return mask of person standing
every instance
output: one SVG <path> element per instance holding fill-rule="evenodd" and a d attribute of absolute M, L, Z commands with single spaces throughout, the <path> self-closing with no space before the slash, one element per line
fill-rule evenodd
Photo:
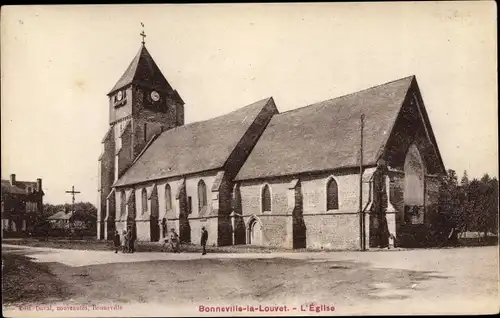
<path fill-rule="evenodd" d="M 131 226 L 128 226 L 127 231 L 126 237 L 127 247 L 127 253 L 131 253 L 132 249 L 132 231 Z"/>
<path fill-rule="evenodd" d="M 127 251 L 127 247 L 128 243 L 127 238 L 127 231 L 125 230 L 123 230 L 121 240 L 122 249 L 122 253 L 126 253 Z"/>
<path fill-rule="evenodd" d="M 115 253 L 118 253 L 118 249 L 120 248 L 120 236 L 118 231 L 116 230 L 114 234 L 113 240 L 114 244 Z"/>
<path fill-rule="evenodd" d="M 130 247 L 131 253 L 134 253 L 135 251 L 135 242 L 137 238 L 135 229 L 135 225 L 134 227 L 131 227 L 131 236 Z"/>
<path fill-rule="evenodd" d="M 179 237 L 174 228 L 171 229 L 170 241 L 172 250 L 176 253 L 179 253 L 180 251 L 180 246 Z"/>
<path fill-rule="evenodd" d="M 161 222 L 162 232 L 162 238 L 165 238 L 167 234 L 167 225 L 166 218 L 163 218 Z"/>
<path fill-rule="evenodd" d="M 201 240 L 201 244 L 203 249 L 202 251 L 202 255 L 206 255 L 206 246 L 208 238 L 208 232 L 204 226 L 202 228 Z"/>

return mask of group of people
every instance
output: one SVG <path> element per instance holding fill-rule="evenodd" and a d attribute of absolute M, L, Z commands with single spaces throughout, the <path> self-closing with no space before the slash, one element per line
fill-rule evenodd
<path fill-rule="evenodd" d="M 114 243 L 115 253 L 117 253 L 121 245 L 122 248 L 122 253 L 131 253 L 135 252 L 135 244 L 136 236 L 130 225 L 127 229 L 123 231 L 122 235 L 120 235 L 118 229 L 115 233 L 114 238 Z M 170 248 L 170 250 L 176 253 L 180 253 L 180 239 L 174 228 L 172 228 L 169 236 L 164 235 L 165 238 L 162 246 L 162 250 L 168 245 Z M 201 239 L 202 251 L 202 255 L 206 255 L 206 246 L 208 239 L 208 232 L 205 227 L 202 227 Z"/>
<path fill-rule="evenodd" d="M 162 250 L 163 250 L 165 246 L 169 246 L 171 251 L 175 252 L 176 253 L 180 253 L 180 243 L 179 236 L 176 232 L 174 228 L 172 228 L 170 232 L 170 236 L 165 236 L 164 242 L 162 246 Z M 208 232 L 205 227 L 202 227 L 201 239 L 202 251 L 202 255 L 206 255 L 206 246 L 208 239 Z"/>
<path fill-rule="evenodd" d="M 122 251 L 122 253 L 134 253 L 135 251 L 135 243 L 136 237 L 134 231 L 133 231 L 131 226 L 127 226 L 129 227 L 125 230 L 124 229 L 122 234 L 121 236 L 118 230 L 115 231 L 114 240 L 113 238 L 114 243 L 115 253 L 117 253 L 121 245 Z"/>
<path fill-rule="evenodd" d="M 166 236 L 164 232 L 164 241 L 162 246 L 162 250 L 168 245 L 171 251 L 175 252 L 176 253 L 180 253 L 180 241 L 179 236 L 176 232 L 174 228 L 172 228 L 169 236 Z"/>

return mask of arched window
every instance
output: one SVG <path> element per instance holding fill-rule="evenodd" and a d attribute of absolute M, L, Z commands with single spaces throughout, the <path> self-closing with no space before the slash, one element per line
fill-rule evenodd
<path fill-rule="evenodd" d="M 165 207 L 166 211 L 171 210 L 172 208 L 172 203 L 171 188 L 169 184 L 167 184 L 165 188 Z"/>
<path fill-rule="evenodd" d="M 120 212 L 121 216 L 125 216 L 126 212 L 126 194 L 125 190 L 122 190 L 120 194 Z"/>
<path fill-rule="evenodd" d="M 406 220 L 410 220 L 414 224 L 421 224 L 424 220 L 424 194 L 425 190 L 424 186 L 425 180 L 425 168 L 419 152 L 415 145 L 411 145 L 405 159 L 404 169 L 405 173 L 404 192 L 404 196 L 405 210 L 407 210 Z"/>
<path fill-rule="evenodd" d="M 198 184 L 198 200 L 199 212 L 201 212 L 203 208 L 207 206 L 207 193 L 206 186 L 203 180 L 200 180 Z"/>
<path fill-rule="evenodd" d="M 265 185 L 262 190 L 261 196 L 262 212 L 270 212 L 271 210 L 271 196 L 270 189 L 268 185 Z"/>
<path fill-rule="evenodd" d="M 142 213 L 148 212 L 147 211 L 147 201 L 148 201 L 146 188 L 143 188 L 142 191 Z"/>
<path fill-rule="evenodd" d="M 338 186 L 336 180 L 332 178 L 328 181 L 327 185 L 326 194 L 327 206 L 327 210 L 336 210 L 339 208 L 338 197 Z"/>

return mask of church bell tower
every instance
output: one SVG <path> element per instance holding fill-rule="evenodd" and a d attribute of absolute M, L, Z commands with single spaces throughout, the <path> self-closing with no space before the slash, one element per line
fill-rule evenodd
<path fill-rule="evenodd" d="M 111 239 L 114 228 L 115 208 L 112 200 L 106 200 L 113 196 L 112 186 L 130 166 L 144 148 L 158 136 L 161 132 L 184 124 L 184 102 L 176 90 L 172 88 L 146 48 L 144 38 L 144 30 L 141 34 L 143 40 L 139 51 L 123 74 L 107 95 L 109 99 L 109 128 L 102 141 L 103 151 L 99 159 L 98 210 L 97 239 Z"/>

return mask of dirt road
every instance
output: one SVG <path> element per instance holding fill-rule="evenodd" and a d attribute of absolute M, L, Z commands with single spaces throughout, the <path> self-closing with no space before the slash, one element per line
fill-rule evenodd
<path fill-rule="evenodd" d="M 92 315 L 109 316 L 139 315 L 158 316 L 186 314 L 193 315 L 284 314 L 288 315 L 323 314 L 329 315 L 366 314 L 490 313 L 498 311 L 498 247 L 366 252 L 338 252 L 251 254 L 210 254 L 205 256 L 189 253 L 181 254 L 153 253 L 118 254 L 102 251 L 82 251 L 12 246 L 3 245 L 3 257 L 13 253 L 27 256 L 35 262 L 46 265 L 62 285 L 60 289 L 65 291 L 64 296 L 51 295 L 30 302 L 34 308 L 20 307 L 21 302 L 9 304 L 4 313 L 10 316 L 23 316 L 28 310 L 30 315 L 69 316 L 83 316 Z M 36 305 L 54 306 L 37 310 Z M 57 305 L 74 306 L 65 308 L 58 310 Z M 230 306 L 224 308 L 214 306 Z"/>

